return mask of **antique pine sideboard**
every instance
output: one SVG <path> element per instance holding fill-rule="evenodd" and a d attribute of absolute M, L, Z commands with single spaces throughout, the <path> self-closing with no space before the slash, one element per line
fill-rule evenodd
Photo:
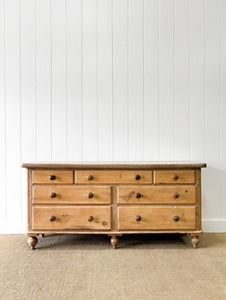
<path fill-rule="evenodd" d="M 149 162 L 115 163 L 53 163 L 49 164 L 33 163 L 24 163 L 23 167 L 28 168 L 28 229 L 27 233 L 29 246 L 34 249 L 38 241 L 37 236 L 43 236 L 47 234 L 107 234 L 111 237 L 111 243 L 114 249 L 119 245 L 118 237 L 124 234 L 141 233 L 185 233 L 191 235 L 191 243 L 195 249 L 198 245 L 201 232 L 201 168 L 206 167 L 206 163 L 182 162 L 155 163 Z"/>

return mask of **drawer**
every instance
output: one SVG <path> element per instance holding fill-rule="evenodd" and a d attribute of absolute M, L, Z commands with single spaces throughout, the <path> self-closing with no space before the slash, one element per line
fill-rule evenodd
<path fill-rule="evenodd" d="M 194 170 L 161 170 L 157 171 L 154 171 L 154 183 L 157 184 L 172 184 L 195 183 L 195 175 Z"/>
<path fill-rule="evenodd" d="M 180 185 L 170 186 L 156 186 L 119 186 L 117 189 L 117 202 L 124 204 L 141 204 L 154 203 L 159 204 L 182 203 L 180 204 L 187 203 L 191 203 L 191 204 L 196 202 L 196 191 L 194 186 L 184 186 Z"/>
<path fill-rule="evenodd" d="M 118 207 L 118 229 L 121 230 L 187 230 L 191 230 L 195 229 L 196 225 L 196 210 L 195 206 L 160 206 L 131 206 L 127 207 Z"/>
<path fill-rule="evenodd" d="M 37 171 L 33 171 L 33 183 L 49 183 L 53 184 L 66 183 L 73 183 L 73 171 L 67 170 L 68 171 L 58 170 L 35 170 Z"/>
<path fill-rule="evenodd" d="M 33 203 L 35 204 L 39 203 L 54 204 L 95 204 L 110 204 L 111 200 L 111 188 L 108 186 L 86 186 L 64 185 L 33 185 Z"/>
<path fill-rule="evenodd" d="M 80 207 L 62 206 L 37 206 L 32 208 L 32 224 L 33 230 L 109 230 L 111 227 L 111 207 L 109 206 L 93 207 L 95 206 L 90 207 L 78 206 Z"/>
<path fill-rule="evenodd" d="M 112 184 L 123 183 L 129 184 L 127 183 L 146 184 L 151 184 L 152 182 L 152 171 L 136 170 L 130 171 L 132 170 L 105 170 L 107 171 L 99 170 L 79 170 L 75 172 L 75 182 L 78 183 L 104 183 L 108 184 L 108 183 Z"/>

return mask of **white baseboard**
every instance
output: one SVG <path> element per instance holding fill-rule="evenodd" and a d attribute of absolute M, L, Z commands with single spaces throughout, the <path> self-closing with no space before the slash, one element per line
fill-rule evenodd
<path fill-rule="evenodd" d="M 226 219 L 204 219 L 202 222 L 202 226 L 203 232 L 210 233 L 220 233 L 225 232 L 226 234 Z M 18 221 L 14 222 L 16 221 L 9 222 L 11 221 L 5 221 L 7 222 L 2 221 L 0 224 L 0 234 L 25 234 L 26 232 L 26 225 L 24 222 Z"/>
<path fill-rule="evenodd" d="M 0 234 L 25 234 L 26 232 L 26 224 L 24 222 L 18 221 L 14 221 L 10 222 L 9 220 L 5 221 L 4 223 L 4 221 L 0 223 Z"/>
<path fill-rule="evenodd" d="M 204 219 L 202 222 L 202 226 L 203 232 L 216 233 L 225 232 L 226 234 L 226 219 Z"/>

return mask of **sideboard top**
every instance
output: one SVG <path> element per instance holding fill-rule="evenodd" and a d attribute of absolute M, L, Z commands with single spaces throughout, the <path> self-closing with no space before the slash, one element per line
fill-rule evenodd
<path fill-rule="evenodd" d="M 118 162 L 75 162 L 74 163 L 70 162 L 63 162 L 41 163 L 22 163 L 22 167 L 30 169 L 59 169 L 71 168 L 74 169 L 138 169 L 136 168 L 143 169 L 164 169 L 168 168 L 173 169 L 171 168 L 180 169 L 186 169 L 199 168 L 206 167 L 206 163 L 201 162 L 185 161 L 166 161 L 156 162 L 158 161 L 153 162 L 149 161 L 129 162 Z"/>

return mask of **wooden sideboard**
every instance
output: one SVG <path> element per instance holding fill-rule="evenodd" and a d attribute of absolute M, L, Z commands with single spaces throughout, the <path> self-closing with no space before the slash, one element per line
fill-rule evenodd
<path fill-rule="evenodd" d="M 143 233 L 185 233 L 191 235 L 191 243 L 195 249 L 198 245 L 201 232 L 201 168 L 206 167 L 206 163 L 182 162 L 154 163 L 150 162 L 128 163 L 118 163 L 80 163 L 72 164 L 54 163 L 50 164 L 24 163 L 22 166 L 28 169 L 28 229 L 27 233 L 29 246 L 34 249 L 38 241 L 38 237 L 47 234 L 108 234 L 111 238 L 111 243 L 114 249 L 117 248 L 119 242 L 118 237 L 124 234 Z"/>

